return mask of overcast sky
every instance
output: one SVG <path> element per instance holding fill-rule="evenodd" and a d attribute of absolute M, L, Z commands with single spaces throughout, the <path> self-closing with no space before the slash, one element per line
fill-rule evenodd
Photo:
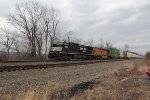
<path fill-rule="evenodd" d="M 100 38 L 103 38 L 103 40 L 111 41 L 114 45 L 114 46 L 119 48 L 123 48 L 124 44 L 128 44 L 130 47 L 130 49 L 135 51 L 144 53 L 149 50 L 150 52 L 150 0 L 34 0 L 40 2 L 45 5 L 48 5 L 49 7 L 53 6 L 59 10 L 60 22 L 64 29 L 69 31 L 73 31 L 76 36 L 85 40 L 92 39 L 96 42 L 100 40 Z M 0 27 L 3 27 L 6 22 L 6 15 L 13 11 L 15 3 L 19 1 L 15 0 L 1 0 L 0 3 Z"/>

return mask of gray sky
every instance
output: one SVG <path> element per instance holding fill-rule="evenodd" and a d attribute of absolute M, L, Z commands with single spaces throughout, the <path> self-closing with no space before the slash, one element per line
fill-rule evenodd
<path fill-rule="evenodd" d="M 103 40 L 111 41 L 114 45 L 114 46 L 119 48 L 123 48 L 124 44 L 128 44 L 130 47 L 130 49 L 141 53 L 142 52 L 144 53 L 149 50 L 150 52 L 150 0 L 34 0 L 40 2 L 44 4 L 45 5 L 52 6 L 56 8 L 60 11 L 60 18 L 61 24 L 65 30 L 69 30 L 74 32 L 75 36 L 76 36 L 85 40 L 92 39 L 96 42 L 100 40 L 100 38 L 103 38 Z M 14 7 L 14 4 L 18 1 L 16 0 L 1 0 L 0 3 L 0 27 L 2 27 L 7 23 L 6 18 L 7 14 L 13 11 Z"/>

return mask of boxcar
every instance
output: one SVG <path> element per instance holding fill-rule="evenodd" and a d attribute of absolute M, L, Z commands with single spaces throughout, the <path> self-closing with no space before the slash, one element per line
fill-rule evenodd
<path fill-rule="evenodd" d="M 128 58 L 127 55 L 127 51 L 119 50 L 119 57 L 122 58 Z"/>
<path fill-rule="evenodd" d="M 119 50 L 115 48 L 109 48 L 109 56 L 111 59 L 114 58 L 119 58 L 120 54 Z"/>
<path fill-rule="evenodd" d="M 129 52 L 128 50 L 127 54 L 128 58 L 141 58 L 141 56 L 140 55 L 133 52 Z"/>

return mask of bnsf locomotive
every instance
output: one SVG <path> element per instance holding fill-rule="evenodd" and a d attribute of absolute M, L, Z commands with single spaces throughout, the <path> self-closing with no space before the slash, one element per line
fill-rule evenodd
<path fill-rule="evenodd" d="M 60 43 L 55 43 L 51 45 L 51 47 L 49 51 L 48 58 L 53 59 L 65 60 L 78 59 L 87 59 L 92 60 L 105 59 L 122 58 L 127 58 L 132 54 L 133 59 L 135 57 L 139 57 L 138 55 L 130 52 L 124 51 L 119 50 L 115 48 L 104 49 L 100 49 L 96 47 L 87 46 L 78 44 L 76 43 L 70 42 L 66 43 L 68 42 L 58 42 Z"/>

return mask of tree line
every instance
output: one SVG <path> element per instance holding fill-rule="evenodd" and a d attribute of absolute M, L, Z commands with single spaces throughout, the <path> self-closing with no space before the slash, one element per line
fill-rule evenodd
<path fill-rule="evenodd" d="M 73 32 L 71 31 L 67 32 L 63 35 L 59 29 L 60 25 L 59 27 L 60 22 L 57 10 L 53 7 L 49 7 L 45 5 L 40 4 L 39 2 L 33 1 L 27 1 L 25 2 L 17 3 L 15 6 L 15 11 L 8 16 L 8 21 L 9 27 L 7 27 L 1 28 L 2 33 L 1 34 L 0 43 L 4 49 L 5 53 L 3 53 L 5 60 L 9 60 L 10 53 L 11 51 L 15 51 L 19 57 L 20 60 L 25 59 L 25 58 L 29 60 L 38 60 L 47 59 L 47 56 L 49 48 L 54 42 L 65 41 L 70 42 L 70 41 L 91 46 L 95 45 L 94 44 L 94 40 L 92 39 L 84 42 L 80 39 L 78 39 L 72 36 Z M 112 46 L 112 43 L 107 41 L 106 42 L 101 39 L 100 38 L 99 45 L 98 44 L 97 47 L 102 48 L 108 48 Z"/>

